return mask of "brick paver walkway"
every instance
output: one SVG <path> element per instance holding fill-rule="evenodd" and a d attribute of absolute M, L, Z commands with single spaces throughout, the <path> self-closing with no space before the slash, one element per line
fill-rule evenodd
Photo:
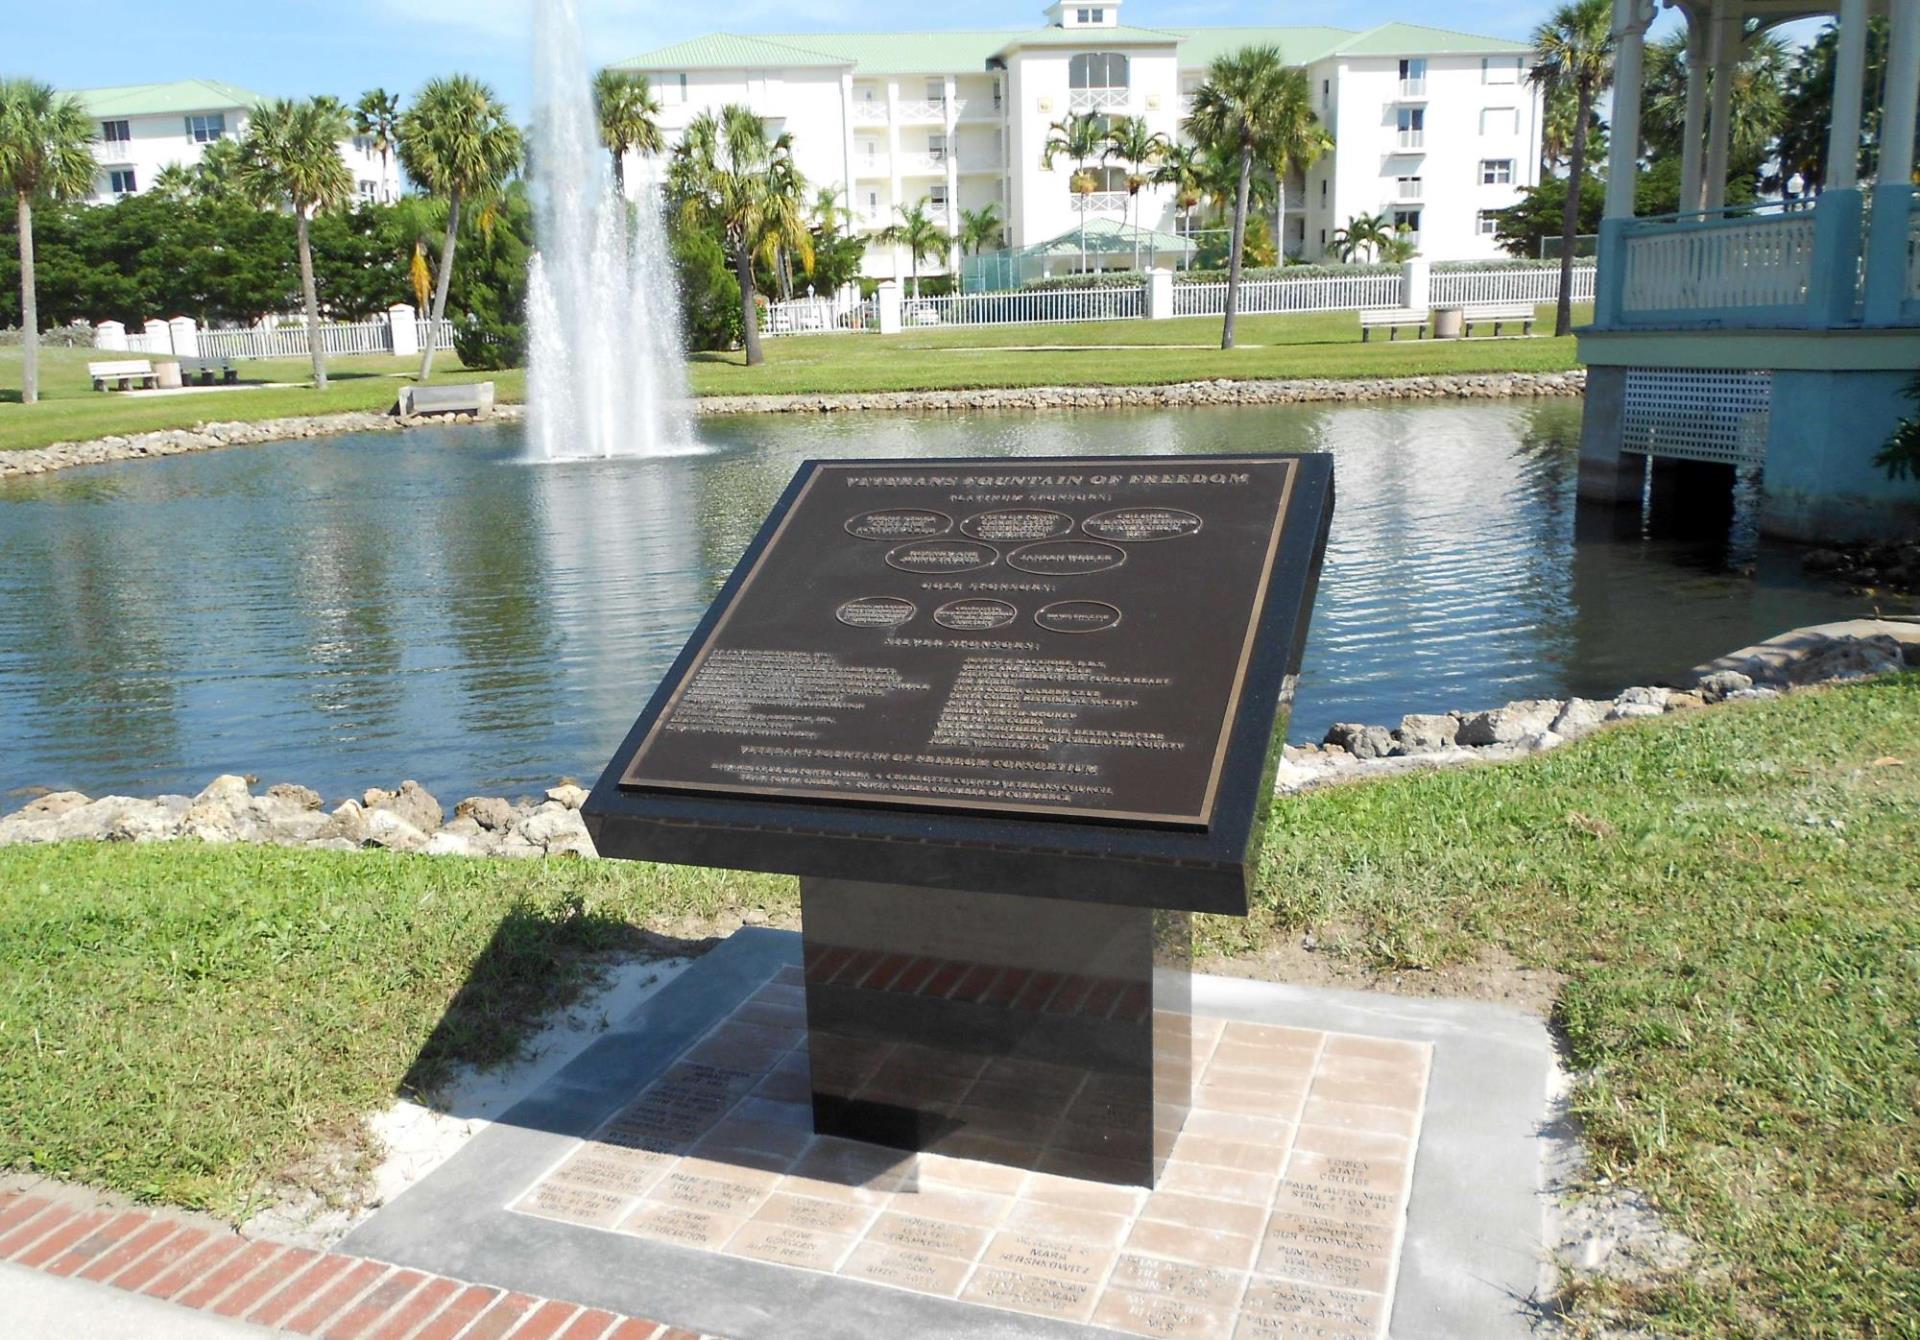
<path fill-rule="evenodd" d="M 562 1300 L 542 1299 L 474 1283 L 439 1277 L 335 1252 L 318 1252 L 210 1229 L 164 1213 L 96 1207 L 55 1195 L 0 1191 L 0 1261 L 148 1295 L 181 1306 L 321 1340 L 702 1340 L 695 1333 Z"/>

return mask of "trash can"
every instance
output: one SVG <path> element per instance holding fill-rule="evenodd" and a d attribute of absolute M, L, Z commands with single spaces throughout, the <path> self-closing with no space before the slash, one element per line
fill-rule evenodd
<path fill-rule="evenodd" d="M 1449 339 L 1462 338 L 1464 333 L 1463 309 L 1459 306 L 1436 306 L 1431 309 L 1434 339 Z"/>
<path fill-rule="evenodd" d="M 155 378 L 155 387 L 163 389 L 179 389 L 182 385 L 182 376 L 180 364 L 174 361 L 161 361 L 154 364 Z"/>

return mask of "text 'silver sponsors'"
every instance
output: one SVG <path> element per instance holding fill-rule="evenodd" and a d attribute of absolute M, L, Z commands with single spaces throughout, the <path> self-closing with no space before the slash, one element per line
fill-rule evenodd
<path fill-rule="evenodd" d="M 1038 463 L 1031 467 L 825 463 L 813 469 L 677 681 L 621 778 L 629 788 L 1161 824 L 1202 829 L 1208 823 L 1294 476 L 1293 462 L 1275 459 L 1131 459 Z"/>

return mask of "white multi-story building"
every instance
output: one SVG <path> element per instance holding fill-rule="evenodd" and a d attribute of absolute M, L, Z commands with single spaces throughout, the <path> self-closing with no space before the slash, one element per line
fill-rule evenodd
<path fill-rule="evenodd" d="M 268 99 L 243 88 L 215 80 L 191 79 L 174 82 L 77 90 L 75 95 L 96 123 L 94 151 L 100 166 L 92 201 L 102 203 L 150 189 L 161 170 L 174 165 L 190 167 L 198 163 L 208 144 L 242 135 L 255 107 Z M 356 136 L 342 141 L 340 150 L 353 176 L 359 199 L 392 200 L 399 194 L 399 167 L 391 150 L 384 161 L 368 139 Z"/>
<path fill-rule="evenodd" d="M 1337 231 L 1356 215 L 1380 215 L 1411 230 L 1423 255 L 1442 260 L 1496 257 L 1492 212 L 1512 204 L 1539 176 L 1542 99 L 1526 78 L 1527 44 L 1395 22 L 1361 32 L 1328 27 L 1140 28 L 1119 22 L 1120 0 L 1061 2 L 1046 10 L 1046 26 L 1018 31 L 738 36 L 719 34 L 682 41 L 618 64 L 648 75 L 664 105 L 663 126 L 671 142 L 697 113 L 736 102 L 752 106 L 775 132 L 791 132 L 799 166 L 812 184 L 838 189 L 862 229 L 886 227 L 901 207 L 925 200 L 950 233 L 958 230 L 961 211 L 997 204 L 1010 248 L 1039 246 L 1080 229 L 1083 218 L 1130 223 L 1124 166 L 1087 163 L 1101 178 L 1089 196 L 1070 185 L 1079 166 L 1062 155 L 1043 163 L 1051 127 L 1073 113 L 1144 117 L 1150 128 L 1174 140 L 1210 62 L 1244 46 L 1273 45 L 1307 76 L 1318 116 L 1335 138 L 1335 150 L 1288 183 L 1284 243 L 1287 254 L 1313 260 L 1326 256 Z M 1174 232 L 1181 223 L 1171 187 L 1147 186 L 1137 202 L 1141 228 Z M 868 250 L 867 269 L 875 278 L 906 273 L 904 249 L 875 245 Z M 647 180 L 647 164 L 635 163 L 628 182 Z"/>

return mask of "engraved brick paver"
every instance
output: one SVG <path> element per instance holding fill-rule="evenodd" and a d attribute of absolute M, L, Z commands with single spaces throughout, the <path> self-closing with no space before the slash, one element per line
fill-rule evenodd
<path fill-rule="evenodd" d="M 963 1125 L 973 1113 L 1027 1114 L 1042 1148 L 1028 1171 L 954 1155 L 1000 1152 L 962 1128 L 947 1155 L 912 1155 L 811 1134 L 753 1094 L 777 1087 L 803 1119 L 807 1082 L 805 1034 L 781 1023 L 764 988 L 682 1053 L 746 1070 L 735 1084 L 654 1081 L 626 1108 L 669 1130 L 697 1115 L 707 1141 L 664 1146 L 643 1171 L 584 1171 L 578 1152 L 510 1199 L 514 1211 L 815 1273 L 1149 1337 L 1380 1337 L 1389 1312 L 1431 1056 L 1427 1045 L 1195 1017 L 1193 1103 L 1154 1190 L 1084 1180 L 1101 1160 L 1077 1116 L 1114 1101 L 1110 1086 L 1075 1069 L 1006 1059 L 958 1071 L 938 1052 L 886 1047 L 846 1061 L 837 1080 L 877 1101 L 938 1108 Z M 1152 1001 L 1138 984 L 856 951 L 818 960 L 840 983 L 1039 1011 L 1143 1019 Z M 635 1340 L 646 1333 L 624 1323 L 599 1340 Z"/>

